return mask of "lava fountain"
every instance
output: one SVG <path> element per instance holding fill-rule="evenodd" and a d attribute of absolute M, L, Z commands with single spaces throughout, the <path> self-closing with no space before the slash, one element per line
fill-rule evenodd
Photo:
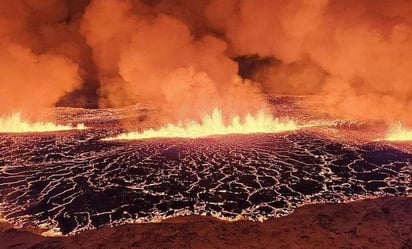
<path fill-rule="evenodd" d="M 159 129 L 148 129 L 141 132 L 134 132 L 122 133 L 116 136 L 103 139 L 104 141 L 121 140 L 130 140 L 154 138 L 197 138 L 215 135 L 240 134 L 261 133 L 272 133 L 296 130 L 304 127 L 291 120 L 281 121 L 273 116 L 263 112 L 260 112 L 254 116 L 247 114 L 243 120 L 238 116 L 234 116 L 228 124 L 225 124 L 221 109 L 215 108 L 212 114 L 204 116 L 200 122 L 190 121 L 186 124 L 179 123 L 177 124 L 168 124 Z"/>
<path fill-rule="evenodd" d="M 402 125 L 402 123 L 398 122 L 397 124 L 393 125 L 386 137 L 385 136 L 384 140 L 391 141 L 412 141 L 412 130 L 409 130 Z"/>
<path fill-rule="evenodd" d="M 16 113 L 8 117 L 0 118 L 0 132 L 5 133 L 16 133 L 39 132 L 63 131 L 72 130 L 82 130 L 87 128 L 82 124 L 78 124 L 77 126 L 65 125 L 60 125 L 49 122 L 29 122 L 22 120 L 20 113 Z"/>

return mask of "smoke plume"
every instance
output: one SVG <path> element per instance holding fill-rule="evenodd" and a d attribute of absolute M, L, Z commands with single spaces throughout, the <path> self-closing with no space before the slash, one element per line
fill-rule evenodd
<path fill-rule="evenodd" d="M 405 122 L 412 122 L 410 114 L 412 110 L 412 73 L 408 70 L 412 67 L 411 19 L 412 4 L 408 1 L 336 0 L 332 1 L 302 0 L 285 1 L 245 0 L 224 2 L 216 0 L 211 2 L 206 11 L 210 24 L 225 34 L 235 55 L 256 54 L 262 57 L 273 57 L 279 62 L 268 64 L 254 70 L 251 78 L 262 82 L 264 90 L 271 93 L 316 95 L 324 97 L 326 110 L 333 115 L 349 118 L 387 120 L 401 120 Z"/>
<path fill-rule="evenodd" d="M 82 22 L 82 31 L 88 43 L 93 48 L 93 57 L 99 70 L 102 97 L 101 104 L 118 106 L 129 103 L 151 101 L 165 112 L 172 119 L 180 120 L 191 119 L 199 119 L 204 115 L 212 112 L 214 108 L 219 107 L 223 109 L 226 114 L 231 115 L 253 112 L 264 107 L 264 101 L 258 94 L 261 90 L 252 84 L 241 80 L 237 75 L 238 67 L 235 61 L 228 57 L 225 53 L 227 47 L 224 41 L 211 35 L 206 35 L 196 39 L 187 25 L 177 18 L 166 14 L 139 13 L 133 9 L 133 2 L 121 0 L 109 0 L 105 1 L 93 1 L 87 9 Z M 102 18 L 110 15 L 110 19 Z M 248 98 L 248 102 L 242 103 Z"/>
<path fill-rule="evenodd" d="M 0 2 L 0 114 L 5 115 L 16 112 L 20 112 L 27 116 L 33 116 L 41 108 L 53 106 L 62 96 L 72 91 L 81 85 L 81 79 L 78 65 L 83 59 L 78 56 L 80 50 L 75 44 L 76 37 L 72 35 L 69 26 L 57 23 L 67 15 L 68 7 L 60 1 L 18 1 L 6 0 Z"/>
<path fill-rule="evenodd" d="M 256 112 L 267 107 L 263 94 L 283 94 L 316 96 L 324 100 L 323 107 L 331 116 L 371 120 L 401 121 L 412 125 L 412 72 L 412 3 L 406 0 L 383 1 L 365 0 L 202 0 L 198 1 L 184 0 L 91 0 L 43 0 L 5 0 L 0 3 L 0 105 L 0 113 L 20 111 L 29 113 L 38 108 L 61 104 L 86 106 L 96 98 L 100 107 L 117 106 L 148 102 L 161 109 L 169 121 L 198 119 L 219 106 L 226 116 Z"/>

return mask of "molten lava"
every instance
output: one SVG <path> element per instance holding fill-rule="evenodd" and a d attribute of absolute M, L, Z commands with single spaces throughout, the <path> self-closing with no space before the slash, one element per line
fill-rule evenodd
<path fill-rule="evenodd" d="M 279 119 L 275 118 L 271 115 L 261 112 L 254 116 L 248 114 L 243 120 L 238 116 L 233 117 L 231 121 L 227 124 L 225 124 L 221 110 L 215 108 L 211 115 L 205 115 L 200 123 L 193 121 L 191 121 L 184 125 L 182 123 L 174 124 L 169 124 L 157 130 L 153 129 L 147 129 L 140 133 L 136 132 L 123 133 L 118 135 L 119 136 L 102 139 L 106 141 L 117 140 L 129 140 L 153 138 L 194 138 L 205 137 L 215 135 L 240 134 L 259 133 L 271 133 L 296 130 L 302 127 L 290 120 L 281 122 Z"/>
<path fill-rule="evenodd" d="M 397 124 L 393 126 L 384 140 L 391 141 L 412 141 L 412 130 L 409 130 L 404 127 L 401 123 L 397 123 Z"/>
<path fill-rule="evenodd" d="M 15 133 L 38 132 L 42 132 L 59 131 L 72 130 L 76 129 L 78 130 L 82 130 L 86 128 L 83 124 L 79 124 L 75 127 L 70 125 L 59 125 L 49 122 L 27 122 L 21 119 L 21 114 L 17 113 L 5 118 L 0 118 L 0 132 L 5 133 Z"/>

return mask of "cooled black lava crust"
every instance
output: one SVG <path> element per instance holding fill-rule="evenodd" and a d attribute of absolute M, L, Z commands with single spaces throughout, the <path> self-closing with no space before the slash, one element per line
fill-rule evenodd
<path fill-rule="evenodd" d="M 253 220 L 288 215 L 298 206 L 308 202 L 337 202 L 374 196 L 392 195 L 399 196 L 412 194 L 412 155 L 379 143 L 356 145 L 339 143 L 308 131 L 276 134 L 238 135 L 198 139 L 158 139 L 152 140 L 105 142 L 99 140 L 104 134 L 100 129 L 37 135 L 0 135 L 0 212 L 8 221 L 39 226 L 58 227 L 64 235 L 111 224 L 121 224 L 137 220 L 145 221 L 185 214 L 205 214 L 234 219 L 239 215 Z"/>

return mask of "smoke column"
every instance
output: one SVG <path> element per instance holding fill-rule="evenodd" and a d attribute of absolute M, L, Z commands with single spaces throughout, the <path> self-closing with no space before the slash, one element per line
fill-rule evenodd
<path fill-rule="evenodd" d="M 60 34 L 64 35 L 68 32 L 67 27 L 59 26 L 54 22 L 67 12 L 66 6 L 61 5 L 59 1 L 41 1 L 42 5 L 34 4 L 38 1 L 8 1 L 0 1 L 0 53 L 1 57 L 0 64 L 0 111 L 2 115 L 18 112 L 30 117 L 40 108 L 52 106 L 64 95 L 80 86 L 81 82 L 78 65 L 70 58 L 59 52 L 59 41 L 50 39 Z"/>
<path fill-rule="evenodd" d="M 385 1 L 363 0 L 293 0 L 289 1 L 271 0 L 202 0 L 198 1 L 180 0 L 104 0 L 76 0 L 72 1 L 52 0 L 6 0 L 0 2 L 0 111 L 2 115 L 14 112 L 32 113 L 39 108 L 54 106 L 58 104 L 86 106 L 95 99 L 100 107 L 117 106 L 149 102 L 162 111 L 169 122 L 200 118 L 217 107 L 228 117 L 238 114 L 254 113 L 267 107 L 263 94 L 311 95 L 324 100 L 323 107 L 331 116 L 338 117 L 371 120 L 399 121 L 412 125 L 412 72 L 412 4 L 406 0 Z"/>
<path fill-rule="evenodd" d="M 412 4 L 407 1 L 373 1 L 369 0 L 355 1 L 350 0 L 318 1 L 304 0 L 282 1 L 248 0 L 223 2 L 217 0 L 211 2 L 206 11 L 210 25 L 223 32 L 229 41 L 234 55 L 255 54 L 261 57 L 269 57 L 275 60 L 251 72 L 252 78 L 261 82 L 266 92 L 286 94 L 305 94 L 321 96 L 325 99 L 325 107 L 331 115 L 349 118 L 412 122 L 410 114 L 412 110 L 412 74 L 409 69 L 412 65 L 411 21 Z"/>
<path fill-rule="evenodd" d="M 133 9 L 132 1 L 108 0 L 110 1 L 93 1 L 86 11 L 82 24 L 82 31 L 88 43 L 93 49 L 93 57 L 99 70 L 102 97 L 101 102 L 102 106 L 111 105 L 118 106 L 130 103 L 151 101 L 166 113 L 170 118 L 175 120 L 198 119 L 211 112 L 216 107 L 222 108 L 227 114 L 232 115 L 256 111 L 264 107 L 264 101 L 258 94 L 260 90 L 259 86 L 250 82 L 245 82 L 237 76 L 238 64 L 225 54 L 227 46 L 224 41 L 211 35 L 206 35 L 196 39 L 186 24 L 176 18 L 166 14 L 155 14 L 139 13 Z M 110 19 L 102 18 L 110 15 Z"/>

